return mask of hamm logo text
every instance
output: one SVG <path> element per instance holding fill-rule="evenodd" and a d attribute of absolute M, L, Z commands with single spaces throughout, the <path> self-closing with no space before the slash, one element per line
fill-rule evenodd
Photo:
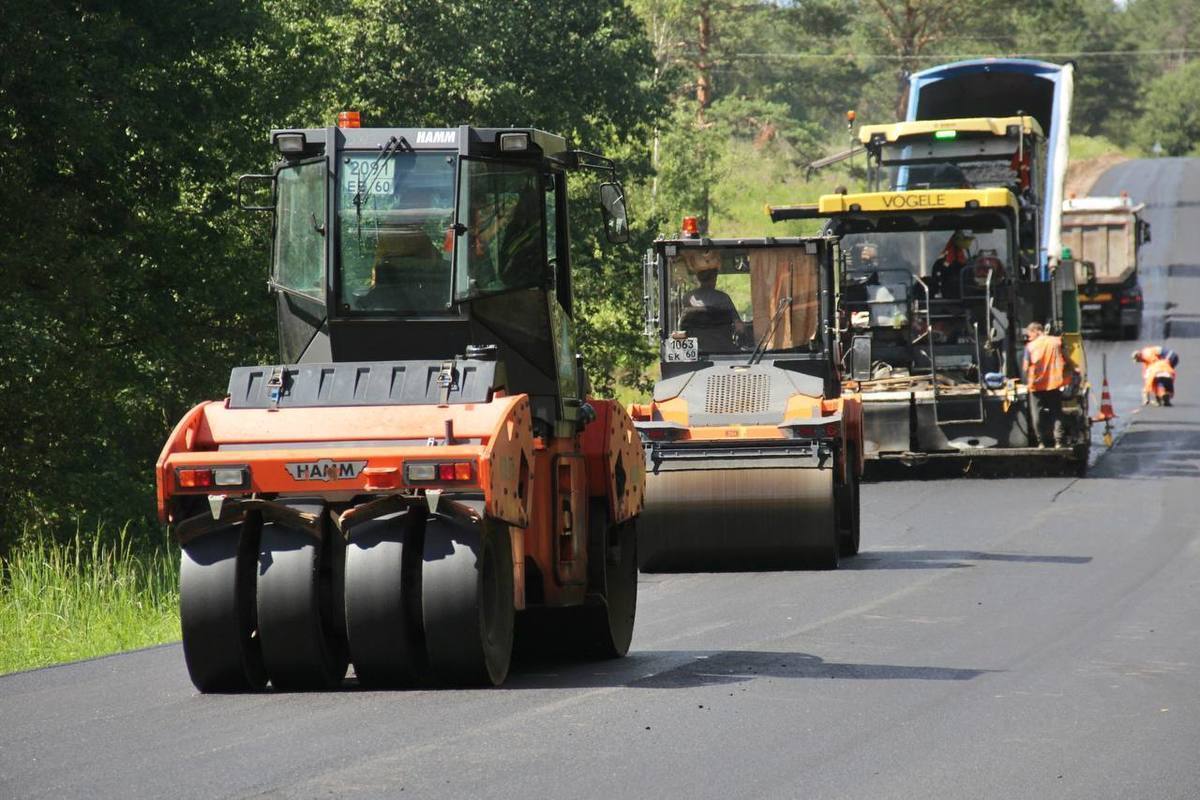
<path fill-rule="evenodd" d="M 295 481 L 322 481 L 347 480 L 357 478 L 366 465 L 367 461 L 334 461 L 330 459 L 321 459 L 317 461 L 286 463 L 285 468 Z"/>

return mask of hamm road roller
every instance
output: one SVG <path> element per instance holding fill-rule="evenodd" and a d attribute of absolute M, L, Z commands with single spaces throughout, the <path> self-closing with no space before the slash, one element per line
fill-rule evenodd
<path fill-rule="evenodd" d="M 858 396 L 842 393 L 834 279 L 835 238 L 708 239 L 696 236 L 693 218 L 687 218 L 684 237 L 656 241 L 645 260 L 647 332 L 661 352 L 661 376 L 650 403 L 630 406 L 646 452 L 646 506 L 639 522 L 639 559 L 643 571 L 760 570 L 806 567 L 836 568 L 840 556 L 856 555 L 859 547 L 859 479 L 862 468 L 862 416 Z"/>
<path fill-rule="evenodd" d="M 571 170 L 592 169 L 610 176 L 599 188 L 606 236 L 616 242 L 628 238 L 624 201 L 612 161 L 570 148 L 563 138 L 533 129 L 365 129 L 347 114 L 336 128 L 273 131 L 271 140 L 280 158 L 270 175 L 243 176 L 238 188 L 272 201 L 244 207 L 269 213 L 272 225 L 271 289 L 278 307 L 281 364 L 234 368 L 226 399 L 195 406 L 175 427 L 157 463 L 158 511 L 182 546 L 181 615 L 184 656 L 193 684 L 203 692 L 337 688 L 352 667 L 361 686 L 500 684 L 509 669 L 517 615 L 545 608 L 585 654 L 617 658 L 628 650 L 636 609 L 636 518 L 643 504 L 644 456 L 637 432 L 619 404 L 586 398 L 586 380 L 573 335 L 566 176 Z"/>

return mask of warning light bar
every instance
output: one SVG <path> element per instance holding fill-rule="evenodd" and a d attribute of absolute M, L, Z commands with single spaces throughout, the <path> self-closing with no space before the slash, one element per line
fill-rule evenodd
<path fill-rule="evenodd" d="M 953 130 L 939 130 L 934 132 L 934 138 L 937 140 L 953 140 L 957 138 L 957 131 Z"/>

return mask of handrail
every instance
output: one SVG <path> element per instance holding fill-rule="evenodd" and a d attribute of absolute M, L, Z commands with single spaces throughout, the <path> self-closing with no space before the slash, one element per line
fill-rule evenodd
<path fill-rule="evenodd" d="M 938 394 L 937 387 L 937 373 L 931 310 L 932 306 L 932 297 L 929 287 L 920 276 L 914 276 L 916 282 L 920 284 L 925 293 L 926 301 L 926 333 L 927 337 L 931 376 L 931 382 L 933 397 L 933 409 L 935 425 L 938 424 L 937 405 Z"/>

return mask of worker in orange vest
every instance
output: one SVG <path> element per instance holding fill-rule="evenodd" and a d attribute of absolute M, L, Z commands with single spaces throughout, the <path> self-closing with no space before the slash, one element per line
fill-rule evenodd
<path fill-rule="evenodd" d="M 1134 351 L 1132 356 L 1133 360 L 1143 365 L 1143 404 L 1147 405 L 1153 400 L 1157 400 L 1160 405 L 1170 405 L 1173 394 L 1176 373 L 1175 369 L 1179 362 L 1178 354 L 1169 348 L 1153 345 Z M 1163 391 L 1157 391 L 1160 384 Z"/>
<path fill-rule="evenodd" d="M 1067 374 L 1068 363 L 1063 351 L 1061 338 L 1048 334 L 1039 322 L 1031 322 L 1026 329 L 1027 344 L 1024 353 L 1024 367 L 1036 432 L 1039 447 L 1064 447 L 1065 432 L 1062 416 L 1062 398 L 1061 389 L 1068 383 Z"/>
<path fill-rule="evenodd" d="M 1179 357 L 1177 353 L 1171 349 L 1163 346 L 1152 345 L 1135 350 L 1132 355 L 1132 359 L 1145 365 L 1150 364 L 1160 359 L 1166 359 L 1172 368 L 1178 367 Z"/>

